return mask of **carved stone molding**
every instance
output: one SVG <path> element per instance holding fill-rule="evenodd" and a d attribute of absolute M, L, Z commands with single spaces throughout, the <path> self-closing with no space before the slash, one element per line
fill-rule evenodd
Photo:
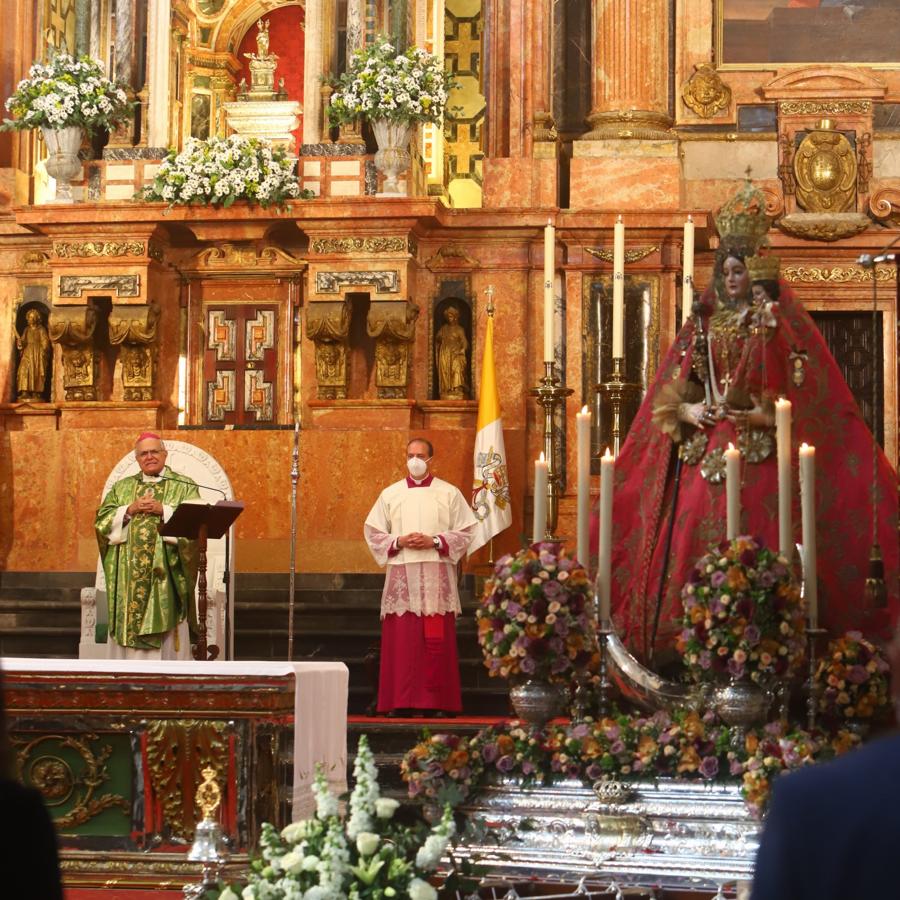
<path fill-rule="evenodd" d="M 418 306 L 410 301 L 399 303 L 395 301 L 373 301 L 370 306 L 367 322 L 367 334 L 375 339 L 375 359 L 377 395 L 380 399 L 405 398 L 408 392 L 410 351 L 415 333 L 415 325 L 420 311 Z"/>
<path fill-rule="evenodd" d="M 846 212 L 848 213 L 792 213 L 781 218 L 777 224 L 780 229 L 793 236 L 808 240 L 816 240 L 832 242 L 862 233 L 872 224 L 870 219 L 862 213 Z"/>
<path fill-rule="evenodd" d="M 356 253 L 389 254 L 406 252 L 414 256 L 417 250 L 416 241 L 412 238 L 393 236 L 387 237 L 355 237 L 333 238 L 316 238 L 311 241 L 310 246 L 312 252 L 318 254 L 343 254 Z"/>
<path fill-rule="evenodd" d="M 533 122 L 533 141 L 536 143 L 558 143 L 559 136 L 555 120 L 551 114 L 545 111 L 539 111 L 534 113 Z"/>
<path fill-rule="evenodd" d="M 855 265 L 827 267 L 789 265 L 782 268 L 781 275 L 784 280 L 791 283 L 833 284 L 864 283 L 871 282 L 874 270 Z M 878 282 L 888 282 L 896 279 L 896 269 L 892 266 L 877 266 L 874 271 L 875 277 Z"/>
<path fill-rule="evenodd" d="M 694 66 L 694 72 L 682 88 L 682 98 L 686 106 L 702 118 L 711 118 L 721 111 L 726 110 L 730 107 L 732 95 L 731 88 L 721 79 L 713 65 L 709 63 L 702 63 Z"/>
<path fill-rule="evenodd" d="M 480 266 L 480 262 L 469 254 L 462 246 L 451 242 L 443 245 L 425 263 L 426 267 L 432 270 L 444 269 L 471 270 Z"/>
<path fill-rule="evenodd" d="M 114 307 L 109 317 L 109 341 L 114 346 L 121 346 L 120 356 L 125 400 L 138 401 L 152 400 L 154 395 L 158 348 L 158 326 L 161 308 L 154 302 L 145 307 Z"/>
<path fill-rule="evenodd" d="M 875 192 L 870 198 L 869 207 L 873 215 L 880 221 L 889 220 L 895 222 L 900 222 L 900 189 L 894 188 L 884 188 Z"/>
<path fill-rule="evenodd" d="M 86 290 L 93 293 L 101 292 L 112 293 L 119 298 L 140 297 L 140 276 L 136 274 L 127 275 L 89 275 L 85 276 L 63 275 L 59 278 L 58 296 L 68 298 L 80 298 Z"/>
<path fill-rule="evenodd" d="M 783 116 L 822 116 L 845 115 L 869 115 L 872 110 L 872 103 L 868 100 L 797 100 L 795 101 L 782 101 L 779 105 L 779 113 Z"/>
<path fill-rule="evenodd" d="M 349 372 L 348 359 L 348 339 L 351 316 L 350 300 L 317 302 L 309 304 L 306 309 L 307 337 L 314 341 L 318 399 L 346 399 Z"/>
<path fill-rule="evenodd" d="M 53 252 L 56 257 L 63 258 L 81 258 L 133 256 L 140 257 L 144 256 L 146 251 L 145 241 L 135 240 L 129 241 L 93 241 L 71 242 L 57 242 L 53 244 Z"/>
<path fill-rule="evenodd" d="M 32 269 L 43 270 L 49 268 L 49 257 L 47 253 L 40 250 L 35 249 L 29 250 L 22 253 L 19 259 L 19 267 L 22 269 Z"/>
<path fill-rule="evenodd" d="M 223 268 L 273 267 L 288 265 L 294 267 L 302 267 L 303 263 L 294 256 L 275 246 L 260 246 L 226 243 L 201 250 L 196 257 L 198 268 L 218 269 Z"/>
<path fill-rule="evenodd" d="M 79 401 L 100 399 L 98 395 L 99 359 L 94 347 L 94 333 L 96 326 L 96 310 L 91 306 L 70 308 L 56 308 L 51 311 L 48 327 L 50 340 L 61 347 L 63 370 L 63 382 L 66 400 Z"/>
<path fill-rule="evenodd" d="M 632 264 L 644 259 L 654 253 L 660 250 L 660 245 L 653 245 L 648 247 L 631 249 L 625 251 L 625 262 Z M 585 251 L 590 255 L 609 263 L 614 262 L 614 255 L 613 250 L 602 248 L 594 248 L 584 247 Z"/>
<path fill-rule="evenodd" d="M 341 288 L 359 286 L 373 286 L 377 293 L 393 293 L 399 291 L 399 273 L 396 269 L 386 271 L 316 272 L 316 293 L 340 293 Z"/>

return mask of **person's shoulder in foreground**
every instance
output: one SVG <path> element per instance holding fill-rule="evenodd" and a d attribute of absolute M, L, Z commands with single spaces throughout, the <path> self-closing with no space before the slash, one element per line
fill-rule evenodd
<path fill-rule="evenodd" d="M 900 833 L 900 733 L 880 739 L 835 760 L 779 776 L 774 785 L 770 808 L 765 822 L 756 864 L 752 900 L 862 900 L 869 897 L 900 895 L 896 855 Z"/>

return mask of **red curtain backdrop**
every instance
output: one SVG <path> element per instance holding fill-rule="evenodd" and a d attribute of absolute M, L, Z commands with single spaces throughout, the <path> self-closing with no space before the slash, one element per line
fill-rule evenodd
<path fill-rule="evenodd" d="M 279 57 L 275 73 L 275 83 L 277 91 L 278 80 L 283 77 L 288 98 L 303 103 L 305 35 L 302 25 L 304 21 L 304 9 L 298 6 L 289 6 L 275 9 L 263 16 L 269 23 L 269 34 L 270 38 L 269 51 Z M 241 77 L 245 77 L 248 87 L 251 83 L 249 61 L 244 54 L 257 52 L 256 40 L 257 29 L 255 20 L 244 36 L 240 44 L 237 55 L 243 66 Z M 301 125 L 294 133 L 297 153 L 302 139 L 302 115 Z"/>

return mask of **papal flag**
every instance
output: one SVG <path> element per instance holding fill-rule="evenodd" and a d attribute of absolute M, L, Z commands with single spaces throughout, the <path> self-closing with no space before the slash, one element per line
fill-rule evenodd
<path fill-rule="evenodd" d="M 481 386 L 474 453 L 474 481 L 472 499 L 472 507 L 477 520 L 473 539 L 468 548 L 469 556 L 512 523 L 506 456 L 502 430 L 500 402 L 495 373 L 493 346 L 493 316 L 488 316 L 482 365 Z"/>

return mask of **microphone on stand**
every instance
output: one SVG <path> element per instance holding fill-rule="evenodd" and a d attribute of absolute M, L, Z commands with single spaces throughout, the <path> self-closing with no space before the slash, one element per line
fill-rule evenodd
<path fill-rule="evenodd" d="M 206 489 L 216 491 L 222 495 L 223 499 L 227 500 L 227 496 L 226 492 L 218 487 L 198 484 L 192 480 L 179 478 L 172 476 L 167 476 L 162 475 L 157 476 L 160 480 L 177 482 L 183 484 L 196 486 L 199 489 Z"/>

